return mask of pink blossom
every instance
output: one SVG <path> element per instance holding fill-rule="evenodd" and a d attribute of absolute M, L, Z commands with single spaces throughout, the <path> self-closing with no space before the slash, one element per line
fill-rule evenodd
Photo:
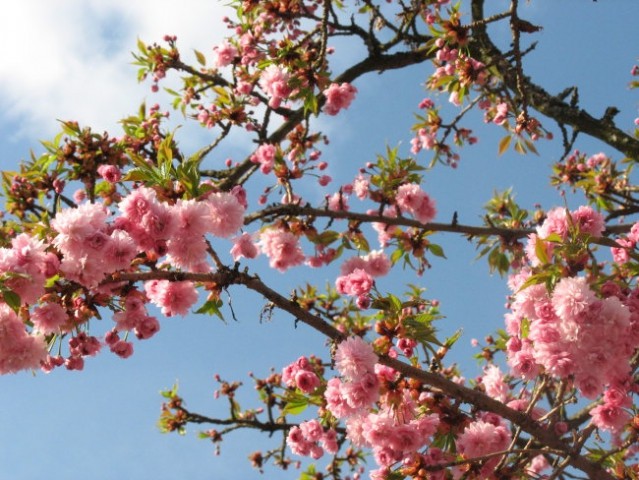
<path fill-rule="evenodd" d="M 96 356 L 99 352 L 102 346 L 99 340 L 94 336 L 87 335 L 85 332 L 81 332 L 69 339 L 68 344 L 71 355 L 77 357 L 92 356 Z"/>
<path fill-rule="evenodd" d="M 369 274 L 364 270 L 359 268 L 347 275 L 341 276 L 336 279 L 336 288 L 339 293 L 354 296 L 361 296 L 369 293 L 373 285 L 373 280 L 370 274 Z"/>
<path fill-rule="evenodd" d="M 358 409 L 355 409 L 349 405 L 342 393 L 342 381 L 338 378 L 332 378 L 327 382 L 326 389 L 324 393 L 324 397 L 327 403 L 327 409 L 337 418 L 346 418 L 356 413 Z"/>
<path fill-rule="evenodd" d="M 295 383 L 300 390 L 305 393 L 310 394 L 320 385 L 320 381 L 316 374 L 312 371 L 306 370 L 299 370 L 295 375 Z"/>
<path fill-rule="evenodd" d="M 604 403 L 592 408 L 589 413 L 592 418 L 592 423 L 602 430 L 607 430 L 613 433 L 620 433 L 624 426 L 632 419 L 632 415 L 625 409 L 620 406 Z"/>
<path fill-rule="evenodd" d="M 379 277 L 384 276 L 388 274 L 392 265 L 390 260 L 385 253 L 381 250 L 375 250 L 377 251 L 372 251 L 363 257 L 364 262 L 365 260 L 365 265 L 364 269 L 373 277 Z"/>
<path fill-rule="evenodd" d="M 289 268 L 303 263 L 305 258 L 300 246 L 298 237 L 290 232 L 272 228 L 263 231 L 260 236 L 260 247 L 262 251 L 269 259 L 269 266 L 283 272 Z"/>
<path fill-rule="evenodd" d="M 502 125 L 506 122 L 507 118 L 508 110 L 508 105 L 502 101 L 501 103 L 497 104 L 496 109 L 495 115 L 492 122 L 498 125 Z"/>
<path fill-rule="evenodd" d="M 552 296 L 552 304 L 558 316 L 564 319 L 578 321 L 584 315 L 589 304 L 596 300 L 595 296 L 588 286 L 585 278 L 581 277 L 569 277 L 567 278 L 562 278 L 555 287 Z"/>
<path fill-rule="evenodd" d="M 133 343 L 121 340 L 118 340 L 110 346 L 110 350 L 118 356 L 125 359 L 129 357 L 133 354 Z"/>
<path fill-rule="evenodd" d="M 358 336 L 352 336 L 340 343 L 335 354 L 335 363 L 336 367 L 342 376 L 349 380 L 353 381 L 358 379 L 367 373 L 373 372 L 378 359 L 371 345 Z"/>
<path fill-rule="evenodd" d="M 234 261 L 238 261 L 242 257 L 249 259 L 255 258 L 258 254 L 258 250 L 257 245 L 253 242 L 252 237 L 249 233 L 243 233 L 241 236 L 233 238 L 233 246 L 230 252 L 232 256 Z"/>
<path fill-rule="evenodd" d="M 510 393 L 510 388 L 504 379 L 503 373 L 501 371 L 498 366 L 493 364 L 488 366 L 484 370 L 484 374 L 482 377 L 482 383 L 484 386 L 487 394 L 491 397 L 501 402 L 505 402 L 508 398 Z"/>
<path fill-rule="evenodd" d="M 117 166 L 113 165 L 103 165 L 98 166 L 97 172 L 103 179 L 109 183 L 116 183 L 120 180 L 122 175 L 120 170 Z"/>
<path fill-rule="evenodd" d="M 260 164 L 260 169 L 262 173 L 266 174 L 270 173 L 273 168 L 275 162 L 277 150 L 276 147 L 270 144 L 261 144 L 257 149 L 253 155 L 250 158 L 253 163 Z"/>
<path fill-rule="evenodd" d="M 329 115 L 335 115 L 342 109 L 347 109 L 350 105 L 355 96 L 357 89 L 348 83 L 343 83 L 340 85 L 333 83 L 323 92 L 326 99 L 326 102 L 322 110 Z"/>
<path fill-rule="evenodd" d="M 553 233 L 565 240 L 567 237 L 569 226 L 567 218 L 567 212 L 566 208 L 558 207 L 547 212 L 546 218 L 540 227 L 537 228 L 537 234 L 540 238 L 545 239 L 549 237 Z"/>
<path fill-rule="evenodd" d="M 299 426 L 302 434 L 306 440 L 311 442 L 315 442 L 319 441 L 322 437 L 324 432 L 321 425 L 317 419 L 311 419 L 313 420 L 302 422 Z"/>
<path fill-rule="evenodd" d="M 419 221 L 423 223 L 429 223 L 434 217 L 436 212 L 434 203 L 426 193 L 416 184 L 404 184 L 398 188 L 396 196 L 397 205 L 402 213 L 410 213 Z"/>
<path fill-rule="evenodd" d="M 245 209 L 240 203 L 234 194 L 226 192 L 218 192 L 208 196 L 207 203 L 210 208 L 210 222 L 207 227 L 213 235 L 221 237 L 229 237 L 238 231 L 243 226 Z"/>
<path fill-rule="evenodd" d="M 160 325 L 157 319 L 153 317 L 146 315 L 142 315 L 138 320 L 134 328 L 134 333 L 138 339 L 148 339 L 157 333 L 160 329 Z"/>
<path fill-rule="evenodd" d="M 39 332 L 46 334 L 59 332 L 62 326 L 68 321 L 69 317 L 65 309 L 56 303 L 48 303 L 36 308 L 31 314 L 30 319 Z"/>
<path fill-rule="evenodd" d="M 379 382 L 376 375 L 371 372 L 367 372 L 347 382 L 343 383 L 341 389 L 341 393 L 350 407 L 357 410 L 363 409 L 368 407 L 379 399 Z"/>
<path fill-rule="evenodd" d="M 167 280 L 152 280 L 145 283 L 145 291 L 147 296 L 152 303 L 161 308 L 162 313 L 167 316 L 180 315 L 185 316 L 188 312 L 190 307 L 197 301 L 198 295 L 193 283 L 189 281 L 171 282 Z"/>
<path fill-rule="evenodd" d="M 41 362 L 47 358 L 47 347 L 43 336 L 34 334 L 29 334 L 26 330 L 24 325 L 12 309 L 5 304 L 0 303 L 0 374 L 15 373 L 21 370 L 38 368 Z"/>
<path fill-rule="evenodd" d="M 602 235 L 605 228 L 605 223 L 603 215 L 588 206 L 581 206 L 576 210 L 571 212 L 571 217 L 574 224 L 577 227 L 579 232 L 588 234 L 594 237 L 599 237 Z"/>
<path fill-rule="evenodd" d="M 220 45 L 213 47 L 213 63 L 217 68 L 221 68 L 226 66 L 232 63 L 236 57 L 238 57 L 239 53 L 236 47 L 231 44 L 225 39 Z"/>
<path fill-rule="evenodd" d="M 275 65 L 270 65 L 262 71 L 260 78 L 259 84 L 262 89 L 270 98 L 268 105 L 274 109 L 279 108 L 281 102 L 289 96 L 292 90 L 288 85 L 290 75 L 284 70 Z"/>
<path fill-rule="evenodd" d="M 364 176 L 360 174 L 355 179 L 352 183 L 353 191 L 357 197 L 361 200 L 367 198 L 369 191 L 369 180 L 364 177 Z"/>
<path fill-rule="evenodd" d="M 328 198 L 327 205 L 329 210 L 334 211 L 348 211 L 349 209 L 348 200 L 348 196 L 343 194 L 342 192 L 337 192 Z"/>
<path fill-rule="evenodd" d="M 458 437 L 456 441 L 457 449 L 465 458 L 474 458 L 482 456 L 507 449 L 511 439 L 510 433 L 506 427 L 501 425 L 497 426 L 482 420 L 478 420 L 468 425 Z"/>

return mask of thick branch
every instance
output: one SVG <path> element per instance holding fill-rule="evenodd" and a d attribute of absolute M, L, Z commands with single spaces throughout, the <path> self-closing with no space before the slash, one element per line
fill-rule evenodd
<path fill-rule="evenodd" d="M 448 223 L 440 223 L 434 222 L 424 223 L 404 217 L 393 217 L 360 213 L 349 211 L 336 211 L 296 205 L 278 205 L 269 207 L 246 216 L 244 223 L 247 225 L 261 219 L 266 219 L 276 216 L 298 216 L 321 217 L 333 219 L 340 219 L 353 220 L 363 223 L 382 223 L 388 225 L 410 227 L 422 230 L 441 232 L 457 233 L 470 236 L 498 236 L 507 239 L 519 239 L 528 237 L 531 233 L 535 233 L 535 229 L 527 228 L 508 228 L 493 226 L 484 227 L 480 226 L 465 225 L 454 222 Z M 628 232 L 632 225 L 615 225 L 606 227 L 605 235 L 618 234 Z M 612 247 L 621 247 L 613 240 L 601 237 L 596 239 L 592 239 L 591 243 Z"/>
<path fill-rule="evenodd" d="M 493 412 L 510 421 L 539 441 L 543 445 L 562 452 L 568 457 L 570 464 L 586 473 L 592 478 L 610 480 L 614 478 L 599 465 L 578 454 L 552 431 L 539 424 L 530 416 L 515 410 L 481 392 L 458 384 L 436 373 L 428 372 L 388 357 L 380 357 L 379 362 L 392 368 L 403 374 L 440 390 L 445 394 L 476 407 L 481 410 Z M 137 273 L 123 273 L 108 281 L 142 281 L 156 278 L 174 280 L 189 280 L 199 282 L 213 282 L 223 287 L 234 284 L 242 285 L 260 294 L 279 308 L 291 314 L 298 320 L 308 325 L 334 341 L 341 341 L 345 338 L 344 334 L 323 320 L 303 308 L 296 302 L 284 297 L 270 288 L 257 277 L 235 270 L 225 269 L 215 273 L 179 273 L 164 271 Z"/>
<path fill-rule="evenodd" d="M 604 142 L 635 161 L 639 161 L 639 141 L 615 126 L 614 122 L 610 119 L 597 119 L 584 110 L 570 105 L 557 96 L 552 95 L 526 77 L 517 75 L 517 69 L 510 64 L 503 54 L 490 39 L 486 31 L 485 25 L 478 23 L 473 30 L 474 35 L 470 46 L 473 51 L 473 56 L 487 64 L 495 65 L 503 77 L 504 83 L 511 91 L 522 94 L 522 104 L 526 104 L 546 116 L 553 119 L 561 125 L 570 125 L 573 129 L 587 134 Z M 473 0 L 472 5 L 473 21 L 477 22 L 483 18 L 483 0 Z"/>

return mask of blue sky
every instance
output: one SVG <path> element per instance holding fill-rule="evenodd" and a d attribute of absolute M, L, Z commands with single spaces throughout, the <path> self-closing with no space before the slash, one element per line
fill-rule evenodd
<path fill-rule="evenodd" d="M 178 381 L 191 409 L 204 413 L 224 415 L 224 404 L 213 400 L 215 372 L 225 378 L 246 380 L 248 398 L 251 392 L 246 373 L 267 374 L 270 365 L 278 369 L 305 353 L 325 354 L 322 338 L 302 326 L 294 328 L 292 318 L 278 311 L 270 322 L 260 324 L 257 313 L 264 302 L 237 288 L 232 291 L 238 322 L 193 315 L 162 320 L 162 331 L 150 341 L 136 343 L 134 356 L 124 361 L 106 353 L 88 361 L 82 374 L 59 370 L 49 375 L 23 373 L 0 378 L 0 480 L 53 478 L 90 479 L 258 478 L 245 459 L 248 453 L 264 446 L 259 437 L 237 435 L 222 444 L 222 457 L 214 457 L 211 444 L 196 439 L 192 428 L 184 438 L 160 434 L 155 426 L 161 401 L 158 391 Z M 78 0 L 39 1 L 22 0 L 4 8 L 0 23 L 4 38 L 0 68 L 0 166 L 9 170 L 32 149 L 39 153 L 38 139 L 50 137 L 57 131 L 56 119 L 71 119 L 115 132 L 117 118 L 135 111 L 142 100 L 157 101 L 146 85 L 137 85 L 130 55 L 137 37 L 150 42 L 175 33 L 185 53 L 192 47 L 207 53 L 224 35 L 222 2 L 185 0 L 177 11 L 170 1 Z M 630 129 L 638 107 L 636 94 L 628 90 L 629 72 L 637 57 L 639 5 L 636 1 L 596 2 L 565 0 L 522 3 L 523 17 L 544 26 L 537 49 L 525 60 L 526 71 L 552 93 L 579 84 L 582 105 L 597 116 L 610 104 L 620 107 L 619 124 Z M 438 168 L 426 178 L 424 188 L 438 201 L 438 221 L 448 221 L 458 211 L 460 223 L 479 224 L 482 206 L 496 189 L 514 188 L 523 207 L 539 202 L 548 209 L 562 201 L 548 185 L 549 166 L 562 154 L 559 143 L 541 144 L 540 156 L 496 155 L 499 133 L 479 126 L 480 144 L 465 150 L 458 170 Z M 356 83 L 360 93 L 351 108 L 330 122 L 319 119 L 333 140 L 324 153 L 334 177 L 346 183 L 361 164 L 385 149 L 386 144 L 408 151 L 412 114 L 423 95 L 421 85 L 430 71 L 425 67 L 414 67 L 403 72 L 369 76 Z M 473 262 L 475 251 L 467 241 L 442 234 L 437 241 L 443 245 L 449 260 L 433 262 L 433 268 L 417 281 L 442 302 L 442 328 L 448 332 L 464 327 L 460 351 L 454 354 L 469 378 L 477 374 L 468 346 L 471 338 L 481 337 L 502 325 L 506 289 L 501 278 L 489 276 L 484 262 Z M 295 270 L 283 275 L 274 272 L 267 277 L 286 294 L 296 283 L 310 280 L 320 285 L 333 281 L 330 272 Z M 182 146 L 195 150 L 205 131 L 181 136 Z M 616 155 L 595 142 L 585 140 L 578 148 L 593 154 L 601 150 Z M 239 141 L 226 152 L 239 157 L 249 150 Z M 399 277 L 380 280 L 380 290 L 391 290 Z M 271 471 L 267 478 L 297 478 L 294 474 Z"/>

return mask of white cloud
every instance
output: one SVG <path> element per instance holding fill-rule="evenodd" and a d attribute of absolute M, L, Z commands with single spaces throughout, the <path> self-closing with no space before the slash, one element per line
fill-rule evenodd
<path fill-rule="evenodd" d="M 149 43 L 160 40 L 166 34 L 176 35 L 184 55 L 188 57 L 194 48 L 207 53 L 227 32 L 221 18 L 229 9 L 212 0 L 186 0 L 178 4 L 169 0 L 58 0 L 50 2 L 35 0 L 22 0 L 6 6 L 0 19 L 0 27 L 5 39 L 0 66 L 0 106 L 3 110 L 3 123 L 10 122 L 18 137 L 31 139 L 46 137 L 59 130 L 55 119 L 72 119 L 95 126 L 97 130 L 114 128 L 118 118 L 136 111 L 141 100 L 156 101 L 147 84 L 138 85 L 131 55 L 138 37 Z"/>

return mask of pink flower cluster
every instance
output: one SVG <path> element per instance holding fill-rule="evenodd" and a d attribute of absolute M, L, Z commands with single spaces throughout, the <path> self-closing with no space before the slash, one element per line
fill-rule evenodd
<path fill-rule="evenodd" d="M 219 45 L 213 48 L 213 63 L 217 68 L 221 68 L 229 65 L 238 57 L 239 53 L 238 49 L 226 40 Z"/>
<path fill-rule="evenodd" d="M 286 271 L 288 268 L 302 264 L 305 258 L 299 242 L 299 238 L 291 232 L 282 230 L 275 228 L 270 228 L 265 230 L 261 233 L 259 245 L 261 250 L 269 259 L 269 265 L 274 268 L 282 272 Z"/>
<path fill-rule="evenodd" d="M 335 356 L 335 366 L 342 376 L 344 381 L 339 378 L 333 378 L 328 381 L 326 390 L 324 395 L 327 402 L 327 407 L 336 418 L 342 418 L 365 412 L 379 397 L 379 381 L 375 372 L 377 357 L 370 345 L 359 337 L 351 337 L 339 344 Z"/>
<path fill-rule="evenodd" d="M 108 273 L 127 268 L 138 251 L 131 235 L 124 230 L 111 228 L 106 221 L 109 214 L 105 207 L 99 204 L 85 203 L 76 208 L 68 209 L 60 211 L 51 222 L 51 226 L 58 233 L 53 242 L 63 256 L 60 269 L 69 280 L 75 281 L 89 288 L 96 288 L 100 282 Z"/>
<path fill-rule="evenodd" d="M 47 348 L 45 340 L 43 336 L 35 334 L 28 334 L 23 323 L 12 309 L 5 304 L 0 303 L 0 374 L 15 373 L 21 370 L 28 369 L 35 369 L 39 367 L 41 362 L 45 360 L 47 356 Z"/>
<path fill-rule="evenodd" d="M 343 264 L 341 268 L 341 274 L 336 280 L 336 288 L 339 293 L 352 296 L 358 297 L 358 305 L 362 308 L 367 306 L 368 295 L 373 285 L 373 278 L 386 275 L 390 270 L 392 264 L 384 252 L 380 251 L 374 251 L 362 257 L 352 257 Z"/>
<path fill-rule="evenodd" d="M 530 234 L 526 249 L 526 254 L 528 259 L 533 266 L 537 266 L 541 263 L 537 253 L 537 240 L 540 239 L 544 240 L 549 238 L 558 237 L 556 241 L 567 241 L 571 229 L 580 234 L 585 234 L 595 237 L 601 236 L 605 227 L 603 216 L 588 206 L 581 206 L 576 210 L 569 212 L 564 208 L 558 207 L 549 211 L 542 225 L 537 228 L 536 234 Z M 544 247 L 547 256 L 550 258 L 554 249 L 553 242 L 545 242 Z"/>
<path fill-rule="evenodd" d="M 131 290 L 122 301 L 124 307 L 122 311 L 115 313 L 113 319 L 116 324 L 116 331 L 132 331 L 138 339 L 149 339 L 159 331 L 160 325 L 157 319 L 148 315 L 145 307 L 147 299 L 143 293 L 137 290 Z"/>
<path fill-rule="evenodd" d="M 316 460 L 322 457 L 325 451 L 331 454 L 337 453 L 339 447 L 337 443 L 337 437 L 335 429 L 324 430 L 318 420 L 314 419 L 313 420 L 302 422 L 299 426 L 295 426 L 290 429 L 286 439 L 287 444 L 293 453 L 302 456 L 309 456 Z"/>
<path fill-rule="evenodd" d="M 172 282 L 167 280 L 150 280 L 145 283 L 145 292 L 148 298 L 152 303 L 161 308 L 162 313 L 167 316 L 181 315 L 184 316 L 189 312 L 189 308 L 197 301 L 198 297 L 197 290 L 191 281 Z"/>
<path fill-rule="evenodd" d="M 628 235 L 627 236 L 616 239 L 616 243 L 620 245 L 620 247 L 612 247 L 611 250 L 614 262 L 619 265 L 623 265 L 629 261 L 630 257 L 629 253 L 634 250 L 639 242 L 639 222 L 633 225 Z"/>
<path fill-rule="evenodd" d="M 282 382 L 289 387 L 298 388 L 303 392 L 309 394 L 313 392 L 320 384 L 320 380 L 307 357 L 302 356 L 282 370 Z"/>
<path fill-rule="evenodd" d="M 274 109 L 279 108 L 282 102 L 288 98 L 292 91 L 288 84 L 290 77 L 289 73 L 275 65 L 270 65 L 263 70 L 260 77 L 259 84 L 261 88 L 269 97 L 269 107 Z"/>
<path fill-rule="evenodd" d="M 529 379 L 535 377 L 541 369 L 558 378 L 573 378 L 575 385 L 586 398 L 595 399 L 607 388 L 625 388 L 630 372 L 630 359 L 639 343 L 639 291 L 625 297 L 618 288 L 608 288 L 609 296 L 601 300 L 590 288 L 584 277 L 563 277 L 549 293 L 544 285 L 534 285 L 522 290 L 518 288 L 527 276 L 524 272 L 510 287 L 515 289 L 511 305 L 512 313 L 507 316 L 507 329 L 511 337 L 507 345 L 508 361 L 514 374 Z M 527 322 L 527 335 L 523 335 L 522 322 Z"/>
<path fill-rule="evenodd" d="M 355 96 L 357 89 L 349 83 L 343 83 L 341 84 L 333 83 L 323 92 L 326 99 L 326 102 L 322 110 L 329 115 L 335 115 L 342 109 L 347 109 L 350 105 Z"/>
<path fill-rule="evenodd" d="M 457 437 L 456 444 L 458 453 L 469 459 L 480 457 L 493 453 L 507 450 L 511 441 L 511 435 L 509 430 L 501 418 L 491 414 L 486 414 L 484 418 L 473 422 L 467 426 L 461 434 Z M 501 461 L 501 456 L 496 456 L 484 461 L 479 478 L 492 480 L 495 466 Z"/>
<path fill-rule="evenodd" d="M 357 446 L 371 448 L 380 473 L 396 463 L 405 460 L 410 461 L 410 458 L 427 445 L 437 430 L 439 419 L 436 414 L 421 414 L 417 405 L 412 399 L 409 394 L 405 394 L 401 406 L 396 408 L 389 405 L 385 406 L 378 411 L 365 414 L 359 414 L 349 417 L 346 421 L 348 438 Z M 374 474 L 370 473 L 372 479 Z"/>
<path fill-rule="evenodd" d="M 252 162 L 260 165 L 260 169 L 262 173 L 267 174 L 271 172 L 273 168 L 275 162 L 276 154 L 277 150 L 275 146 L 270 144 L 261 144 L 250 158 Z"/>
<path fill-rule="evenodd" d="M 436 211 L 434 201 L 423 191 L 419 185 L 415 184 L 404 184 L 398 188 L 396 196 L 396 205 L 402 213 L 409 213 L 419 221 L 423 223 L 428 223 L 435 217 Z"/>
<path fill-rule="evenodd" d="M 23 305 L 35 303 L 44 292 L 44 280 L 58 273 L 60 262 L 55 254 L 45 252 L 46 246 L 43 242 L 26 234 L 20 234 L 11 240 L 11 248 L 0 248 L 0 274 L 8 278 L 3 284 L 19 296 Z"/>

